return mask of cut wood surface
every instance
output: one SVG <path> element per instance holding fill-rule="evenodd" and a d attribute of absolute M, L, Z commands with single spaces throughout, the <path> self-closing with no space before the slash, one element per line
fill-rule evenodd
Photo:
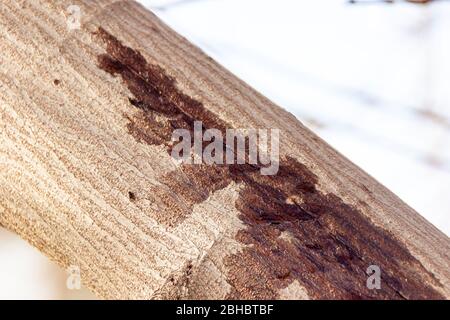
<path fill-rule="evenodd" d="M 326 298 L 445 299 L 450 298 L 450 240 L 397 197 L 303 126 L 296 118 L 255 91 L 168 27 L 153 14 L 133 1 L 91 0 L 75 1 L 25 0 L 1 0 L 0 10 L 0 224 L 17 233 L 63 267 L 79 266 L 83 283 L 101 298 L 133 299 L 232 299 L 322 299 Z M 206 128 L 274 128 L 280 130 L 280 169 L 275 176 L 262 176 L 257 165 L 188 165 L 176 163 L 169 154 L 173 129 L 190 128 L 194 121 L 202 121 Z M 381 268 L 381 290 L 370 290 L 366 285 L 366 270 L 372 264 Z M 80 30 L 68 30 L 68 5 L 78 5 L 82 10 Z"/>

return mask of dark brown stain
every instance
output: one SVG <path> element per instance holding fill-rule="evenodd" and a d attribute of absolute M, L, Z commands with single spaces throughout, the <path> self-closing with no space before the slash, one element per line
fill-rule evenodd
<path fill-rule="evenodd" d="M 136 196 L 134 192 L 130 191 L 128 193 L 129 198 L 131 201 L 135 201 L 136 200 Z"/>
<path fill-rule="evenodd" d="M 58 79 L 55 79 L 53 82 L 55 86 L 57 86 L 62 82 Z"/>
<path fill-rule="evenodd" d="M 374 225 L 358 210 L 346 204 L 338 197 L 332 194 L 324 194 L 317 189 L 318 177 L 304 165 L 292 158 L 287 157 L 281 161 L 278 174 L 274 176 L 264 176 L 260 174 L 261 165 L 182 165 L 180 169 L 161 178 L 162 182 L 186 204 L 188 214 L 193 205 L 203 202 L 214 192 L 224 188 L 232 182 L 241 183 L 243 187 L 236 205 L 240 212 L 240 218 L 247 227 L 238 233 L 237 240 L 248 246 L 240 254 L 227 256 L 225 263 L 229 270 L 227 280 L 233 289 L 227 298 L 240 299 L 268 299 L 277 298 L 280 291 L 296 280 L 305 287 L 310 297 L 318 299 L 440 299 L 444 298 L 432 286 L 440 286 L 439 281 L 421 265 L 400 242 L 389 233 Z M 130 133 L 140 142 L 155 145 L 165 145 L 170 153 L 173 129 L 183 128 L 193 131 L 193 121 L 202 121 L 206 128 L 215 128 L 223 131 L 230 126 L 195 100 L 180 91 L 176 86 L 176 82 L 158 66 L 148 63 L 140 53 L 124 45 L 101 27 L 96 34 L 106 45 L 106 53 L 98 57 L 99 67 L 113 76 L 119 76 L 133 95 L 129 100 L 130 104 L 140 110 L 139 115 L 130 117 L 128 127 Z M 382 290 L 369 290 L 366 286 L 366 270 L 371 265 L 379 265 L 382 271 Z M 175 224 L 185 217 L 181 216 L 167 218 Z"/>

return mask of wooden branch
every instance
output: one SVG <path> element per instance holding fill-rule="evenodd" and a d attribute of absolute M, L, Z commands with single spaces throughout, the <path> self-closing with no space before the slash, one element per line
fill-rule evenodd
<path fill-rule="evenodd" d="M 133 1 L 91 0 L 75 1 L 26 0 L 3 0 L 0 5 L 0 224 L 16 232 L 63 267 L 80 266 L 83 283 L 101 298 L 250 298 L 303 299 L 340 298 L 425 299 L 450 297 L 450 240 L 389 191 L 307 129 L 294 117 L 249 87 L 169 28 L 151 13 Z M 192 131 L 193 121 L 202 121 L 205 128 L 215 128 L 222 132 L 228 128 L 275 128 L 281 131 L 279 172 L 274 176 L 260 175 L 261 165 L 191 165 L 174 162 L 168 151 L 174 145 L 170 138 L 173 130 L 183 128 Z M 66 8 L 74 2 L 83 10 L 80 30 L 68 30 Z M 377 265 L 381 270 L 381 290 L 367 289 L 367 267 Z"/>

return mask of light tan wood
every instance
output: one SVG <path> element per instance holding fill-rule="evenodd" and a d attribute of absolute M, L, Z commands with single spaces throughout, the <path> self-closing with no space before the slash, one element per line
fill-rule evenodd
<path fill-rule="evenodd" d="M 423 266 L 424 271 L 413 270 L 424 279 L 435 278 L 429 285 L 444 298 L 450 297 L 450 242 L 448 238 L 393 194 L 303 126 L 294 116 L 274 104 L 223 68 L 134 1 L 91 0 L 75 1 L 25 0 L 2 0 L 0 7 L 0 224 L 20 235 L 64 268 L 73 265 L 81 267 L 83 283 L 101 298 L 226 298 L 236 287 L 231 281 L 229 256 L 238 255 L 247 246 L 235 236 L 248 227 L 241 219 L 235 204 L 242 186 L 234 182 L 211 194 L 206 201 L 193 205 L 191 214 L 177 224 L 165 223 L 176 208 L 177 194 L 160 178 L 179 169 L 163 146 L 144 144 L 128 132 L 129 118 L 140 112 L 128 100 L 132 95 L 123 81 L 98 68 L 98 56 L 105 53 L 105 44 L 95 34 L 100 26 L 127 46 L 141 52 L 148 62 L 162 67 L 176 82 L 180 91 L 195 99 L 234 128 L 279 128 L 281 132 L 280 155 L 289 156 L 306 166 L 318 179 L 317 189 L 324 195 L 332 194 L 359 211 L 370 223 L 391 235 Z M 279 298 L 321 298 L 296 278 L 279 291 Z M 83 12 L 80 30 L 67 30 L 67 7 L 71 4 L 79 5 Z M 262 297 L 250 292 L 247 297 Z M 324 285 L 325 292 L 335 290 Z M 130 201 L 130 191 L 136 196 Z"/>

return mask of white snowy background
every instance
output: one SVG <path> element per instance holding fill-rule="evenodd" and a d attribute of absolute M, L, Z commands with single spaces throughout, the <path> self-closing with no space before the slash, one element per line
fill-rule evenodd
<path fill-rule="evenodd" d="M 367 0 L 355 5 L 342 0 L 140 0 L 173 28 L 185 36 L 234 73 L 271 99 L 292 113 L 342 153 L 385 185 L 445 233 L 450 234 L 450 1 L 441 0 L 425 5 L 412 4 L 400 1 L 390 4 L 375 0 Z M 86 292 L 70 292 L 65 290 L 65 274 L 35 250 L 10 233 L 0 230 L 0 298 L 38 298 L 42 299 L 92 297 Z"/>

